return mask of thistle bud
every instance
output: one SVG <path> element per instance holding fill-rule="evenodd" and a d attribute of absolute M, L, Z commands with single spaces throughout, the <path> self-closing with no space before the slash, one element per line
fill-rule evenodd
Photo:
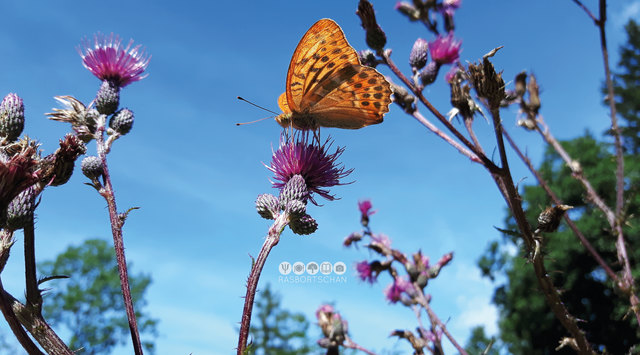
<path fill-rule="evenodd" d="M 133 112 L 126 108 L 124 108 L 116 113 L 112 116 L 109 123 L 109 127 L 121 135 L 127 134 L 131 129 L 133 125 L 134 120 L 134 116 Z"/>
<path fill-rule="evenodd" d="M 300 235 L 308 235 L 313 233 L 317 230 L 318 226 L 317 222 L 309 215 L 305 214 L 299 218 L 291 220 L 289 225 L 293 233 Z"/>
<path fill-rule="evenodd" d="M 87 156 L 82 160 L 81 165 L 81 169 L 84 175 L 88 178 L 92 180 L 96 179 L 104 174 L 102 163 L 99 157 L 95 156 Z"/>
<path fill-rule="evenodd" d="M 33 221 L 34 215 L 34 211 L 37 205 L 36 201 L 36 197 L 38 193 L 36 185 L 32 185 L 22 192 L 12 200 L 7 209 L 6 228 L 13 231 L 21 229 Z"/>
<path fill-rule="evenodd" d="M 292 177 L 289 180 L 286 184 L 281 190 L 279 198 L 282 208 L 285 208 L 290 201 L 297 200 L 301 201 L 305 204 L 309 195 L 307 188 L 306 183 L 304 179 L 301 175 L 297 174 Z"/>
<path fill-rule="evenodd" d="M 99 90 L 96 96 L 95 102 L 96 108 L 99 113 L 107 115 L 113 114 L 117 109 L 119 105 L 119 94 L 120 88 L 112 82 L 106 80 L 103 81 Z"/>
<path fill-rule="evenodd" d="M 280 210 L 278 198 L 270 194 L 262 194 L 257 197 L 256 203 L 256 210 L 260 216 L 266 219 L 275 219 L 276 215 L 278 214 Z"/>
<path fill-rule="evenodd" d="M 15 141 L 21 134 L 24 128 L 24 123 L 25 119 L 24 114 L 24 106 L 23 101 L 18 95 L 11 93 L 4 98 L 0 104 L 0 136 L 11 142 Z"/>
<path fill-rule="evenodd" d="M 423 87 L 432 84 L 436 80 L 440 67 L 439 63 L 433 61 L 428 64 L 419 72 L 417 76 L 419 80 Z"/>
<path fill-rule="evenodd" d="M 375 12 L 371 3 L 367 0 L 360 0 L 356 14 L 361 18 L 362 26 L 366 32 L 366 44 L 372 49 L 376 51 L 382 50 L 386 44 L 386 35 L 379 25 L 377 23 L 375 16 Z"/>
<path fill-rule="evenodd" d="M 306 206 L 302 201 L 298 200 L 293 200 L 288 202 L 285 208 L 285 212 L 289 213 L 293 219 L 299 218 L 306 214 Z"/>
<path fill-rule="evenodd" d="M 409 62 L 412 68 L 418 69 L 422 69 L 426 65 L 428 56 L 428 42 L 422 38 L 418 38 L 415 42 L 410 53 Z"/>

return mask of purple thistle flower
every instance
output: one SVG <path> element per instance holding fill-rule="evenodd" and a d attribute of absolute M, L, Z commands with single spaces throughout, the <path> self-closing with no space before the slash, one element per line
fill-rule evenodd
<path fill-rule="evenodd" d="M 459 59 L 460 49 L 462 42 L 455 39 L 451 33 L 447 34 L 449 35 L 443 37 L 439 36 L 434 40 L 429 43 L 429 49 L 431 56 L 433 60 L 440 64 L 451 64 Z"/>
<path fill-rule="evenodd" d="M 317 204 L 313 197 L 313 192 L 331 201 L 336 199 L 326 188 L 338 185 L 344 185 L 339 180 L 350 174 L 354 169 L 347 170 L 338 164 L 337 160 L 345 148 L 338 147 L 333 154 L 327 153 L 331 146 L 332 142 L 329 138 L 322 145 L 315 137 L 311 137 L 307 132 L 301 132 L 292 139 L 287 139 L 284 135 L 281 139 L 280 146 L 273 154 L 271 164 L 267 168 L 273 172 L 275 181 L 271 181 L 274 188 L 282 189 L 293 176 L 298 174 L 302 176 L 309 192 L 309 198 L 313 203 Z"/>
<path fill-rule="evenodd" d="M 79 54 L 81 55 L 84 66 L 97 77 L 102 80 L 111 82 L 119 88 L 124 87 L 133 82 L 143 79 L 147 75 L 142 75 L 149 63 L 150 56 L 146 56 L 140 45 L 133 47 L 133 40 L 130 40 L 126 47 L 122 47 L 122 42 L 119 36 L 112 34 L 108 36 L 100 34 L 94 35 L 93 45 L 86 39 L 78 50 Z"/>
<path fill-rule="evenodd" d="M 360 211 L 363 216 L 370 216 L 376 213 L 378 211 L 373 210 L 372 212 L 372 204 L 370 200 L 366 199 L 367 200 L 358 201 L 358 207 Z"/>
<path fill-rule="evenodd" d="M 398 302 L 401 298 L 402 294 L 411 290 L 412 290 L 413 285 L 402 276 L 400 276 L 395 278 L 393 283 L 387 286 L 387 287 L 384 291 L 387 299 L 392 303 Z"/>
<path fill-rule="evenodd" d="M 365 260 L 356 264 L 356 269 L 358 273 L 358 275 L 362 281 L 367 281 L 371 284 L 373 284 L 376 280 L 376 276 L 374 276 L 373 270 L 371 267 L 370 263 Z"/>

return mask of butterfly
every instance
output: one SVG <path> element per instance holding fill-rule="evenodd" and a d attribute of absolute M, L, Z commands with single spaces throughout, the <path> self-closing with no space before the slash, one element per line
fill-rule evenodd
<path fill-rule="evenodd" d="M 331 19 L 321 19 L 306 32 L 294 52 L 287 72 L 285 92 L 278 99 L 279 106 L 283 113 L 274 118 L 283 127 L 291 127 L 301 130 L 315 130 L 321 127 L 333 127 L 349 129 L 358 129 L 369 125 L 381 123 L 391 101 L 390 96 L 392 92 L 389 84 L 382 74 L 370 67 L 362 65 L 355 50 L 349 45 L 340 26 Z"/>

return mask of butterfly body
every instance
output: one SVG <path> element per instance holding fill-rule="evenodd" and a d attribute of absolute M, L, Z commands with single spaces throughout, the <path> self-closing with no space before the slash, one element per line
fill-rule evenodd
<path fill-rule="evenodd" d="M 302 130 L 314 130 L 320 127 L 333 127 L 351 129 L 357 129 L 373 124 L 381 123 L 391 101 L 390 97 L 391 93 L 390 85 L 381 73 L 370 67 L 361 65 L 356 52 L 348 43 L 341 29 L 332 19 L 322 19 L 314 24 L 303 37 L 293 54 L 287 75 L 285 92 L 279 97 L 278 102 L 283 113 L 276 117 L 276 121 L 283 127 L 291 127 Z"/>

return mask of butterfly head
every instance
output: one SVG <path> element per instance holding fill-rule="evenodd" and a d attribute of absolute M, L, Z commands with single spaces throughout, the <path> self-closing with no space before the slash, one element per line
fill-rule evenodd
<path fill-rule="evenodd" d="M 282 113 L 275 117 L 276 122 L 282 126 L 284 128 L 291 126 L 292 120 L 291 121 L 292 113 L 290 112 L 288 113 Z"/>
<path fill-rule="evenodd" d="M 303 114 L 290 112 L 286 112 L 276 116 L 275 120 L 284 128 L 292 127 L 299 130 L 317 130 L 320 126 L 317 119 L 313 115 L 309 114 Z"/>

